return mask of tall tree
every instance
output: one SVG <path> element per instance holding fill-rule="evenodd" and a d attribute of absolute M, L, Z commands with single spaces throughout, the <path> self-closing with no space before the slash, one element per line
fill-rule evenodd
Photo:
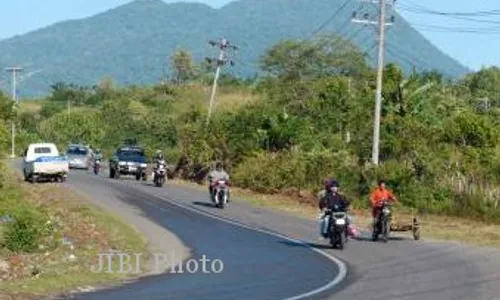
<path fill-rule="evenodd" d="M 335 75 L 359 76 L 368 73 L 368 68 L 364 56 L 353 44 L 338 37 L 325 36 L 317 38 L 312 41 L 292 40 L 285 40 L 272 47 L 261 59 L 261 69 L 274 77 L 292 81 L 305 81 L 321 77 Z"/>
<path fill-rule="evenodd" d="M 177 51 L 172 55 L 171 60 L 172 68 L 174 72 L 174 80 L 178 83 L 182 83 L 186 81 L 194 78 L 196 73 L 196 69 L 191 53 L 184 49 L 182 49 Z"/>
<path fill-rule="evenodd" d="M 13 115 L 14 111 L 13 112 L 13 107 L 14 103 L 13 103 L 12 99 L 11 99 L 1 91 L 0 92 L 0 120 L 6 120 L 10 119 Z"/>
<path fill-rule="evenodd" d="M 488 105 L 494 107 L 500 107 L 500 68 L 496 67 L 492 67 L 488 68 L 485 68 L 475 73 L 469 75 L 463 82 L 463 84 L 466 88 L 470 94 L 471 98 L 471 102 L 476 105 L 480 105 L 484 104 L 484 101 L 488 101 Z"/>

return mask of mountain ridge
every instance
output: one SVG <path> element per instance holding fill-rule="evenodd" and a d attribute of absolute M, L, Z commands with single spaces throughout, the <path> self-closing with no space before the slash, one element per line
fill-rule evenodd
<path fill-rule="evenodd" d="M 160 0 L 136 0 L 85 18 L 61 21 L 25 34 L 0 41 L 0 65 L 10 65 L 18 63 L 28 69 L 42 69 L 43 71 L 29 79 L 20 91 L 23 96 L 37 96 L 47 93 L 50 85 L 59 80 L 84 85 L 94 84 L 104 77 L 111 76 L 120 84 L 150 84 L 161 80 L 169 56 L 178 48 L 186 48 L 192 52 L 195 59 L 200 62 L 204 57 L 217 55 L 216 51 L 208 46 L 207 40 L 225 37 L 242 48 L 236 58 L 237 66 L 224 69 L 238 76 L 253 76 L 259 72 L 257 60 L 266 50 L 281 39 L 290 38 L 311 39 L 311 33 L 329 18 L 333 12 L 343 4 L 344 0 L 240 0 L 231 2 L 217 9 L 204 3 L 188 2 L 166 3 Z M 387 39 L 389 45 L 386 57 L 387 62 L 399 62 L 408 73 L 414 65 L 421 70 L 437 66 L 438 70 L 450 77 L 460 76 L 471 71 L 437 48 L 395 13 L 397 25 L 390 28 Z M 359 2 L 353 1 L 325 27 L 323 32 L 332 32 L 351 40 L 363 50 L 367 50 L 374 42 L 374 28 L 365 28 L 350 22 L 351 13 L 360 6 Z M 374 7 L 366 7 L 366 12 L 375 13 Z"/>

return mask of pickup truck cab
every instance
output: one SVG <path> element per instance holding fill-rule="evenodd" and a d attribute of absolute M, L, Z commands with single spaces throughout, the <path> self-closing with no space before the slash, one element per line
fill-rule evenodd
<path fill-rule="evenodd" d="M 37 182 L 41 179 L 58 180 L 62 182 L 66 181 L 69 170 L 69 165 L 65 156 L 61 156 L 55 144 L 51 143 L 39 143 L 35 144 L 30 144 L 24 155 L 24 162 L 23 171 L 25 180 L 33 183 Z"/>
<path fill-rule="evenodd" d="M 148 164 L 144 149 L 140 147 L 136 146 L 124 146 L 117 149 L 115 153 L 111 158 L 109 162 L 109 177 L 112 178 L 119 179 L 121 175 L 131 175 L 135 176 L 136 180 L 140 180 L 147 181 L 147 172 Z"/>

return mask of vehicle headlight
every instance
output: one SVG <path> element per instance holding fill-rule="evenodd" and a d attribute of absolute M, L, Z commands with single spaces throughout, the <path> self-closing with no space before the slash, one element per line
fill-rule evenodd
<path fill-rule="evenodd" d="M 126 165 L 126 163 L 124 162 L 119 162 L 119 165 L 122 166 Z"/>
<path fill-rule="evenodd" d="M 141 168 L 146 168 L 147 166 L 147 164 L 143 163 L 141 164 L 140 165 Z"/>

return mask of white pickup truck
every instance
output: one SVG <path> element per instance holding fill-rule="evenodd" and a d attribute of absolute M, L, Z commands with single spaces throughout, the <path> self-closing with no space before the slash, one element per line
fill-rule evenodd
<path fill-rule="evenodd" d="M 55 144 L 49 143 L 40 143 L 36 144 L 30 144 L 24 155 L 24 164 L 23 171 L 25 180 L 34 183 L 42 179 L 58 180 L 62 182 L 66 181 L 69 170 L 69 164 L 67 159 L 65 156 L 61 156 Z"/>

